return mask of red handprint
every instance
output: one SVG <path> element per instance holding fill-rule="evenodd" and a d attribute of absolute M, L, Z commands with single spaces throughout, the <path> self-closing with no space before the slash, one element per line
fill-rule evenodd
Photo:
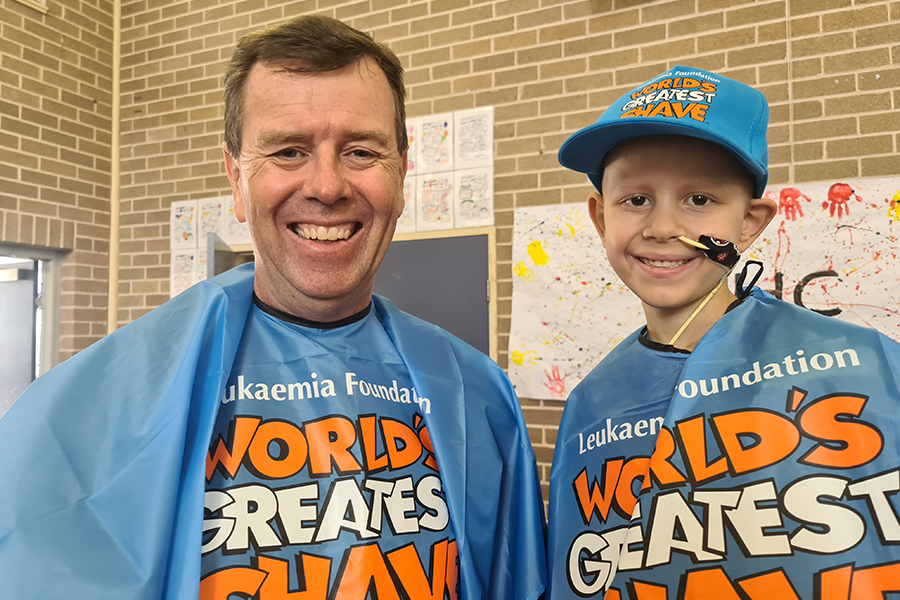
<path fill-rule="evenodd" d="M 850 185 L 845 183 L 835 183 L 829 189 L 828 194 L 828 198 L 822 205 L 823 209 L 830 208 L 830 216 L 834 217 L 836 211 L 838 218 L 841 218 L 845 211 L 849 217 L 849 207 L 848 203 L 851 198 L 855 198 L 859 202 L 863 201 L 861 197 L 857 195 Z"/>
<path fill-rule="evenodd" d="M 796 188 L 791 187 L 789 188 L 783 188 L 780 192 L 778 200 L 778 213 L 784 215 L 788 220 L 796 221 L 798 215 L 803 218 L 804 214 L 800 201 L 801 199 L 811 203 L 811 199 Z M 766 192 L 767 197 L 774 200 L 773 192 Z"/>
<path fill-rule="evenodd" d="M 544 384 L 553 398 L 565 398 L 566 389 L 565 380 L 565 376 L 560 374 L 559 368 L 555 365 L 553 365 L 550 373 L 545 368 L 545 373 L 547 376 L 549 383 Z"/>

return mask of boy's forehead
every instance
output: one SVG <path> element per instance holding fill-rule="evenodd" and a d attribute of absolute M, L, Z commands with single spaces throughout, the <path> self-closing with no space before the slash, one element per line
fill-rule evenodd
<path fill-rule="evenodd" d="M 653 171 L 672 167 L 685 168 L 694 174 L 708 180 L 710 184 L 722 185 L 735 182 L 753 189 L 753 177 L 747 170 L 731 153 L 714 143 L 693 137 L 674 135 L 654 135 L 634 138 L 623 142 L 612 149 L 607 155 L 601 168 L 604 185 L 611 174 L 617 177 L 639 178 Z"/>

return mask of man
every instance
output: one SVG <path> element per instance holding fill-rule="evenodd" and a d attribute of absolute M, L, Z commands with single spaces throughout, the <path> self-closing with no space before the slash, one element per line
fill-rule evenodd
<path fill-rule="evenodd" d="M 226 171 L 233 187 L 236 215 L 250 227 L 256 267 L 243 267 L 201 284 L 98 343 L 36 382 L 0 423 L 0 587 L 5 596 L 25 598 L 198 598 L 205 600 L 299 598 L 319 599 L 484 598 L 535 599 L 544 590 L 543 514 L 536 468 L 521 412 L 507 379 L 494 363 L 444 331 L 404 314 L 372 293 L 375 272 L 388 248 L 403 202 L 401 190 L 407 167 L 402 69 L 395 55 L 366 35 L 328 17 L 303 17 L 241 39 L 226 75 Z"/>

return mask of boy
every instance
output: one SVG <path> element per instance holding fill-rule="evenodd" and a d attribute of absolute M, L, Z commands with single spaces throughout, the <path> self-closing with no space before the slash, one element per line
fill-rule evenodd
<path fill-rule="evenodd" d="M 733 80 L 698 69 L 678 66 L 644 83 L 609 107 L 596 122 L 571 136 L 559 150 L 560 164 L 587 175 L 598 191 L 589 197 L 589 211 L 615 271 L 642 302 L 648 325 L 627 338 L 594 369 L 570 395 L 559 430 L 550 482 L 549 536 L 550 600 L 569 598 L 646 599 L 816 599 L 899 598 L 900 588 L 900 471 L 897 467 L 900 444 L 900 346 L 876 331 L 833 320 L 776 299 L 749 283 L 745 265 L 733 294 L 724 283 L 741 252 L 745 252 L 777 212 L 775 202 L 763 197 L 767 178 L 767 102 L 760 92 Z"/>

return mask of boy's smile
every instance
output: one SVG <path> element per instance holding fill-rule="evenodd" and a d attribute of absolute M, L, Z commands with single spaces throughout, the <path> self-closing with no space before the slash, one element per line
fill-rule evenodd
<path fill-rule="evenodd" d="M 676 330 L 726 273 L 724 268 L 705 257 L 701 252 L 678 239 L 680 235 L 695 240 L 703 234 L 737 243 L 743 252 L 761 230 L 758 216 L 762 216 L 764 226 L 771 216 L 757 215 L 759 200 L 752 199 L 752 180 L 746 169 L 721 147 L 697 138 L 665 135 L 641 137 L 623 143 L 608 154 L 602 181 L 603 194 L 590 197 L 590 212 L 603 241 L 611 265 L 622 280 L 643 302 L 652 339 L 662 342 L 670 329 Z M 723 285 L 704 310 L 718 319 L 735 297 Z"/>

